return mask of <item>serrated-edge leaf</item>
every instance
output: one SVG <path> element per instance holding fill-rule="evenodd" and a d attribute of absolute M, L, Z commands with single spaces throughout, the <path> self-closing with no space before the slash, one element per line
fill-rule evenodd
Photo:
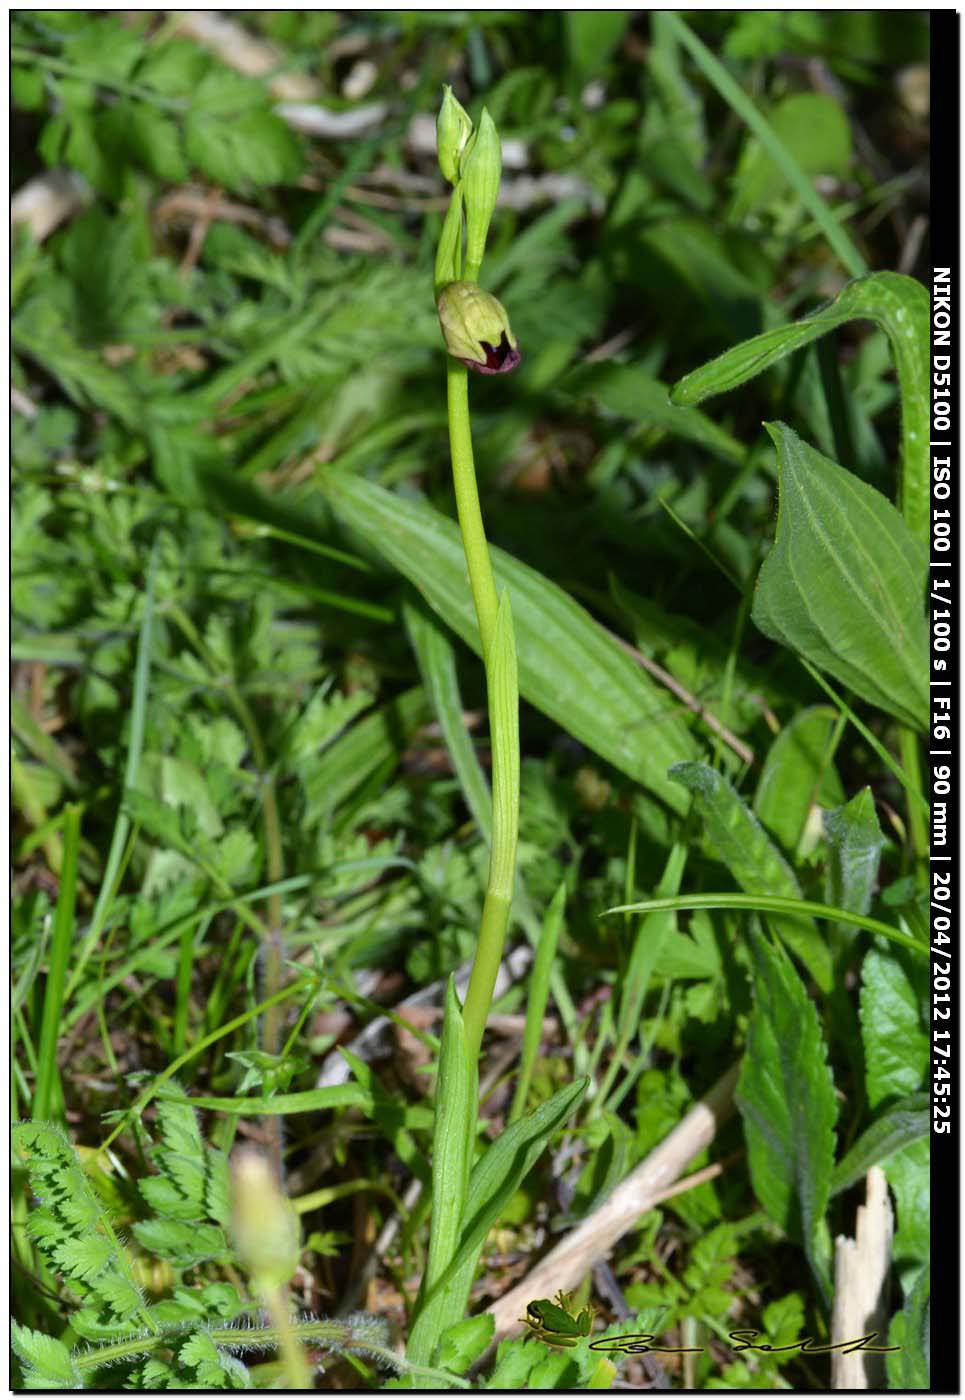
<path fill-rule="evenodd" d="M 752 932 L 754 1008 L 749 1027 L 746 1052 L 735 1097 L 744 1122 L 752 1180 L 756 1194 L 772 1218 L 787 1234 L 800 1239 L 827 1302 L 831 1291 L 825 1220 L 834 1163 L 834 1127 L 838 1109 L 827 1052 L 816 1009 L 786 954 Z"/>
<path fill-rule="evenodd" d="M 164 1219 L 134 1222 L 131 1228 L 139 1243 L 157 1257 L 173 1261 L 184 1268 L 209 1259 L 220 1258 L 228 1254 L 228 1245 L 223 1231 L 217 1225 Z"/>
<path fill-rule="evenodd" d="M 492 1313 L 485 1312 L 452 1324 L 443 1333 L 433 1360 L 433 1365 L 452 1371 L 462 1376 L 487 1348 L 492 1339 L 495 1328 L 495 1318 Z"/>
<path fill-rule="evenodd" d="M 740 888 L 751 894 L 801 898 L 801 890 L 794 873 L 756 818 L 725 777 L 705 763 L 691 762 L 674 766 L 669 776 L 690 790 L 694 795 L 712 846 L 731 872 Z M 833 976 L 830 952 L 813 921 L 802 917 L 771 916 L 774 927 L 811 974 L 822 991 L 830 992 Z"/>
<path fill-rule="evenodd" d="M 930 1282 L 929 1271 L 924 1269 L 905 1300 L 904 1308 L 894 1315 L 889 1331 L 888 1344 L 901 1349 L 887 1355 L 886 1360 L 889 1387 L 894 1390 L 927 1390 L 930 1386 Z"/>
<path fill-rule="evenodd" d="M 11 1320 L 11 1341 L 13 1350 L 25 1367 L 31 1368 L 35 1376 L 44 1385 L 32 1384 L 28 1388 L 81 1388 L 80 1377 L 68 1348 L 59 1340 Z"/>

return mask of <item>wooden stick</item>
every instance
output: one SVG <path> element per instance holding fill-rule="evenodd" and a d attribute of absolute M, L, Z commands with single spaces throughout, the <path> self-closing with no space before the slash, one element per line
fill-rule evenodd
<path fill-rule="evenodd" d="M 693 1157 L 707 1147 L 734 1110 L 733 1096 L 740 1070 L 740 1062 L 732 1066 L 676 1127 L 614 1191 L 599 1208 L 566 1235 L 522 1282 L 490 1306 L 494 1318 L 496 1339 L 521 1331 L 520 1319 L 531 1300 L 574 1289 L 589 1270 L 608 1255 L 615 1243 L 667 1192 Z"/>

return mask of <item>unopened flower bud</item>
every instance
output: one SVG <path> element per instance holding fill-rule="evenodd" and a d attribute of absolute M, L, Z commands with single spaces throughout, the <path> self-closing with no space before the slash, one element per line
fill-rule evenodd
<path fill-rule="evenodd" d="M 439 164 L 445 178 L 452 184 L 456 184 L 459 177 L 459 158 L 472 134 L 472 121 L 453 94 L 450 86 L 444 84 L 444 96 L 437 120 L 437 149 Z"/>
<path fill-rule="evenodd" d="M 475 278 L 483 259 L 489 225 L 496 205 L 501 175 L 501 148 L 497 131 L 488 111 L 484 109 L 476 135 L 470 150 L 461 163 L 461 171 L 467 223 L 466 257 L 468 274 Z"/>
<path fill-rule="evenodd" d="M 448 352 L 469 368 L 484 374 L 506 373 L 516 368 L 521 358 L 505 309 L 497 299 L 474 283 L 457 280 L 444 287 L 438 299 L 438 310 L 443 334 Z"/>
<path fill-rule="evenodd" d="M 298 1214 L 278 1186 L 267 1162 L 258 1152 L 240 1151 L 232 1162 L 232 1234 L 238 1255 L 259 1292 L 288 1284 L 299 1263 L 301 1228 Z"/>

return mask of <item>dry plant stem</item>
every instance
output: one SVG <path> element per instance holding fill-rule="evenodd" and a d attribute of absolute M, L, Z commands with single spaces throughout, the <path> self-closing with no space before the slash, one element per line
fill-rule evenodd
<path fill-rule="evenodd" d="M 880 1334 L 874 1345 L 886 1345 L 888 1313 L 888 1282 L 894 1221 L 885 1176 L 880 1167 L 873 1167 L 866 1177 L 866 1204 L 858 1207 L 854 1240 L 839 1235 L 835 1250 L 835 1288 L 832 1318 L 832 1343 L 838 1343 L 861 1337 L 874 1330 Z M 831 1385 L 834 1390 L 882 1389 L 885 1381 L 884 1356 L 861 1350 L 849 1354 L 834 1352 L 831 1359 Z"/>
<path fill-rule="evenodd" d="M 740 1070 L 740 1062 L 731 1067 L 657 1148 L 614 1190 L 601 1207 L 563 1238 L 524 1280 L 489 1308 L 495 1319 L 495 1337 L 499 1338 L 522 1330 L 521 1318 L 529 1300 L 551 1295 L 557 1290 L 572 1291 L 594 1264 L 606 1257 L 615 1243 L 665 1194 L 692 1158 L 706 1148 L 734 1110 L 733 1096 Z"/>
<path fill-rule="evenodd" d="M 729 729 L 667 671 L 613 632 L 609 633 L 627 654 L 631 656 L 640 666 L 659 681 L 683 702 L 685 706 L 700 717 L 710 730 L 731 748 L 745 764 L 753 764 L 755 757 L 754 750 L 740 739 Z"/>

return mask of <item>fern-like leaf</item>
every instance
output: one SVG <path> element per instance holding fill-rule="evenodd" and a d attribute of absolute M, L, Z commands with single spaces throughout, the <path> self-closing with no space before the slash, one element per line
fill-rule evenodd
<path fill-rule="evenodd" d="M 12 1347 L 23 1366 L 23 1387 L 28 1390 L 73 1389 L 82 1388 L 82 1383 L 68 1348 L 61 1341 L 14 1322 L 12 1326 Z"/>

